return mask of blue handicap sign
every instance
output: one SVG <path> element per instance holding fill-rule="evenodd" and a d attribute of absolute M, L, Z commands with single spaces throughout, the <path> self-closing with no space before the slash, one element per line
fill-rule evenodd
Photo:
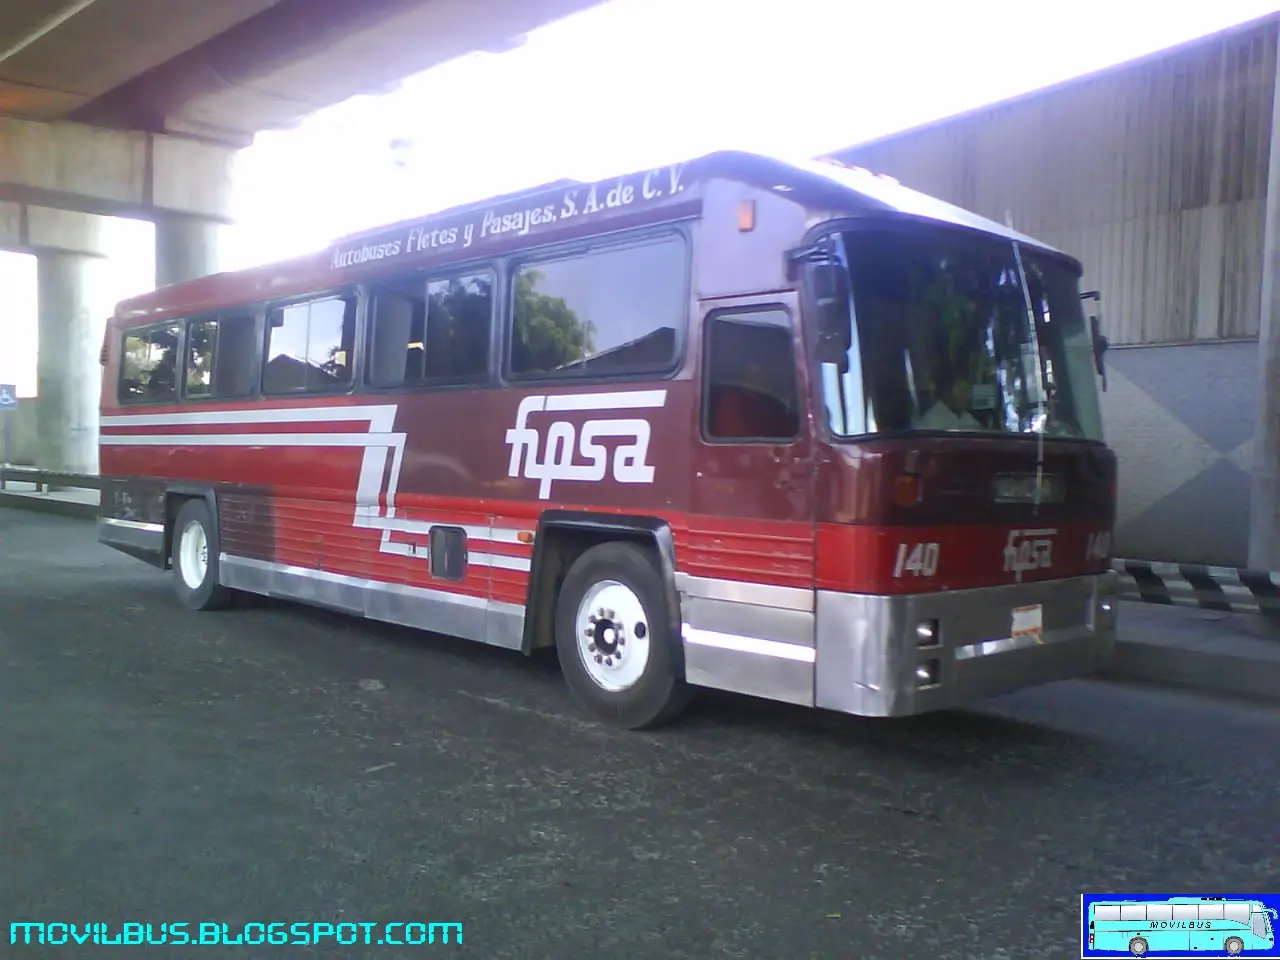
<path fill-rule="evenodd" d="M 18 400 L 16 386 L 11 384 L 0 384 L 0 409 L 18 407 Z"/>

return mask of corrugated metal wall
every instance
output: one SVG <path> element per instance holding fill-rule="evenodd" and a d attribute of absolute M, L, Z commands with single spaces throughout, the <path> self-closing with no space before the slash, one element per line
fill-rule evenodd
<path fill-rule="evenodd" d="M 839 153 L 840 159 L 894 176 L 906 184 L 1002 221 L 1009 212 L 1017 227 L 1075 255 L 1085 264 L 1085 285 L 1102 290 L 1105 333 L 1121 348 L 1110 355 L 1111 389 L 1101 398 L 1108 439 L 1121 463 L 1115 554 L 1142 559 L 1241 565 L 1247 558 L 1257 355 L 1261 287 L 1268 157 L 1280 15 L 1069 84 Z"/>
<path fill-rule="evenodd" d="M 1279 17 L 1242 30 L 1232 31 L 1086 79 L 840 153 L 839 158 L 895 177 L 905 184 L 1001 221 L 1010 213 L 1016 227 L 1074 254 L 1085 263 L 1087 286 L 1102 290 L 1107 333 L 1115 344 L 1170 343 L 1258 336 L 1264 210 Z"/>

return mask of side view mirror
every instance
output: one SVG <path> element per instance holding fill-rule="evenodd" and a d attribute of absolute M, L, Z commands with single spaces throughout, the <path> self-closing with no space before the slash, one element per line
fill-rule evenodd
<path fill-rule="evenodd" d="M 1101 380 L 1103 393 L 1107 391 L 1107 383 L 1104 356 L 1109 348 L 1108 338 L 1102 333 L 1100 314 L 1100 293 L 1096 291 L 1089 291 L 1081 294 L 1082 301 L 1091 301 L 1095 305 L 1090 309 L 1089 321 L 1095 367 Z"/>

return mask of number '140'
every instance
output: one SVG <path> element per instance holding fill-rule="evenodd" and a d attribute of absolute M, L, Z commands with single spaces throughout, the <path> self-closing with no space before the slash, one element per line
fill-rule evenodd
<path fill-rule="evenodd" d="M 906 574 L 921 577 L 932 577 L 937 571 L 940 549 L 936 542 L 910 544 L 901 542 L 897 551 L 893 577 L 899 578 Z"/>

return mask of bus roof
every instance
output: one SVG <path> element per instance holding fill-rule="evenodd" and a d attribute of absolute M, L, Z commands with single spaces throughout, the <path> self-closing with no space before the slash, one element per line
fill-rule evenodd
<path fill-rule="evenodd" d="M 721 151 L 681 163 L 592 182 L 565 180 L 354 233 L 313 254 L 245 270 L 217 274 L 163 288 L 120 302 L 115 316 L 129 325 L 169 316 L 199 313 L 338 287 L 403 260 L 408 269 L 503 254 L 576 237 L 610 232 L 634 225 L 699 215 L 702 189 L 711 180 L 736 181 L 784 195 L 810 208 L 839 216 L 895 214 L 969 228 L 1025 244 L 1079 263 L 1044 243 L 997 222 L 906 187 L 890 178 L 830 161 L 789 161 L 741 151 Z"/>

